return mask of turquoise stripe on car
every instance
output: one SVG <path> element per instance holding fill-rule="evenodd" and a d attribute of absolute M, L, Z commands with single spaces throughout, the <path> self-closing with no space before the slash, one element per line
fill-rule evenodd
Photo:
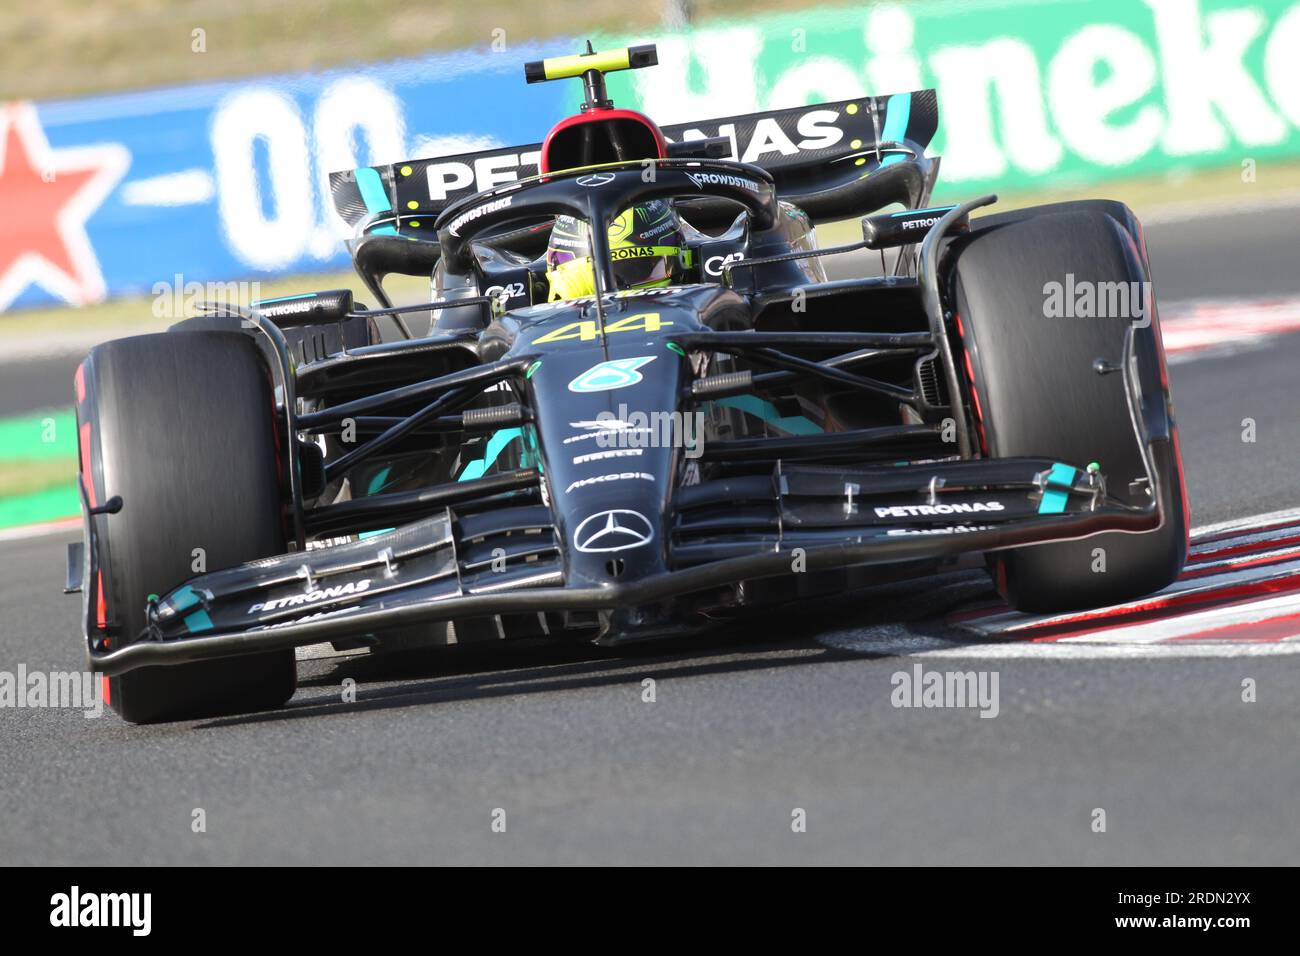
<path fill-rule="evenodd" d="M 370 481 L 365 493 L 367 496 L 377 494 L 382 491 L 386 484 L 391 471 L 391 466 L 386 466 L 375 474 Z"/>
<path fill-rule="evenodd" d="M 190 586 L 185 586 L 177 591 L 169 600 L 169 602 L 176 612 L 182 612 L 201 602 L 196 592 Z"/>
<path fill-rule="evenodd" d="M 260 306 L 275 303 L 305 299 L 316 297 L 317 293 L 311 292 L 301 294 L 277 297 L 257 300 L 256 305 Z"/>
<path fill-rule="evenodd" d="M 516 427 L 496 431 L 488 440 L 483 458 L 467 463 L 462 473 L 458 476 L 457 481 L 466 481 L 481 477 L 510 443 L 523 437 L 523 428 Z"/>
<path fill-rule="evenodd" d="M 937 214 L 946 213 L 957 207 L 951 205 L 940 207 L 933 207 L 922 209 L 908 209 L 890 214 L 890 218 L 897 218 L 907 216 L 925 214 Z"/>
<path fill-rule="evenodd" d="M 369 212 L 376 213 L 391 211 L 392 207 L 378 170 L 366 167 L 355 170 L 355 175 L 359 190 Z"/>
<path fill-rule="evenodd" d="M 793 435 L 822 434 L 822 429 L 815 423 L 803 416 L 781 416 L 773 404 L 752 395 L 742 395 L 716 400 L 718 405 L 734 408 L 759 418 L 765 422 Z"/>
<path fill-rule="evenodd" d="M 182 622 L 183 625 L 188 632 L 193 633 L 210 630 L 214 627 L 209 616 L 205 610 L 199 609 L 186 616 Z"/>
<path fill-rule="evenodd" d="M 902 142 L 905 138 L 910 119 L 911 93 L 891 95 L 887 104 L 885 121 L 882 131 L 882 140 L 888 142 Z M 884 167 L 902 161 L 905 157 L 903 153 L 893 153 L 883 158 L 880 167 Z"/>
<path fill-rule="evenodd" d="M 1069 491 L 1073 486 L 1078 470 L 1068 465 L 1058 463 L 1053 466 L 1048 475 L 1047 481 L 1048 485 L 1044 490 L 1038 509 L 1038 514 L 1059 514 L 1064 513 L 1068 500 Z"/>

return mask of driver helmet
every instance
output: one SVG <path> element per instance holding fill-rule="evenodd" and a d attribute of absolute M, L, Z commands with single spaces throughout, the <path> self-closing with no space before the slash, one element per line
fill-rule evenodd
<path fill-rule="evenodd" d="M 609 247 L 618 290 L 637 289 L 666 286 L 680 279 L 685 253 L 681 224 L 671 204 L 665 200 L 653 200 L 630 207 L 612 221 L 608 231 Z M 595 295 L 589 225 L 571 216 L 556 216 L 546 256 L 546 267 L 550 290 L 549 301 L 565 300 Z"/>

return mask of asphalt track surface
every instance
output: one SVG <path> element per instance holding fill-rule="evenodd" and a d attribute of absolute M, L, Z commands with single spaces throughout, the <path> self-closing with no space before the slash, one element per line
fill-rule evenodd
<path fill-rule="evenodd" d="M 624 656 L 584 648 L 502 645 L 384 661 L 304 662 L 298 696 L 280 713 L 144 728 L 64 710 L 0 710 L 0 862 L 72 864 L 468 863 L 1283 864 L 1300 862 L 1300 771 L 1294 736 L 1300 721 L 1300 655 L 1025 658 L 939 661 L 854 650 L 864 635 L 908 632 L 908 621 L 940 611 L 923 587 L 885 591 L 818 618 L 770 618 L 744 633 L 678 642 Z M 1300 506 L 1300 333 L 1243 352 L 1181 363 L 1171 371 L 1195 526 Z M 1148 236 L 1161 301 L 1296 293 L 1294 209 L 1150 226 Z M 60 594 L 66 534 L 0 543 L 0 670 L 78 670 L 77 601 Z M 997 718 L 983 720 L 975 710 L 894 708 L 891 676 L 920 663 L 933 668 L 997 670 L 1000 689 Z M 973 599 L 990 592 L 978 573 L 953 576 L 946 594 Z M 340 702 L 343 678 L 357 680 L 357 702 Z M 1256 419 L 1257 442 L 1241 442 L 1241 420 Z M 19 388 L 5 369 L 0 409 Z M 1241 701 L 1244 678 L 1257 681 L 1257 702 Z M 806 833 L 791 832 L 794 808 L 806 811 Z M 1106 810 L 1106 832 L 1092 832 L 1095 808 Z M 190 829 L 196 807 L 206 813 L 206 833 Z M 641 700 L 646 678 L 655 680 L 656 702 Z M 496 809 L 505 810 L 506 832 L 492 831 Z"/>

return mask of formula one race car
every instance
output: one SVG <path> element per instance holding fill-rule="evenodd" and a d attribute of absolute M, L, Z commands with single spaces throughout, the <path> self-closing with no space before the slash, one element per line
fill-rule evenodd
<path fill-rule="evenodd" d="M 211 309 L 162 333 L 112 341 L 93 349 L 75 376 L 86 535 L 69 553 L 69 590 L 81 590 L 90 667 L 109 676 L 109 704 L 131 722 L 277 707 L 295 690 L 295 647 L 330 642 L 337 649 L 403 647 L 529 636 L 615 644 L 694 632 L 757 610 L 863 587 L 887 574 L 932 572 L 963 555 L 983 555 L 1006 600 L 1023 611 L 1087 608 L 1132 599 L 1172 583 L 1184 563 L 1188 524 L 1175 425 L 1141 225 L 1120 202 L 1072 202 L 971 218 L 995 196 L 949 206 L 928 205 L 940 161 L 924 154 L 938 121 L 931 89 L 663 127 L 608 100 L 605 73 L 655 64 L 652 45 L 594 54 L 527 63 L 528 82 L 582 78 L 586 104 L 534 145 L 357 169 L 330 177 L 337 212 L 358 230 L 349 248 L 377 307 L 337 290 Z M 382 284 L 394 272 L 431 278 L 432 302 L 394 306 Z M 815 224 L 861 217 L 862 241 L 829 250 L 816 247 Z M 862 275 L 828 282 L 823 263 L 840 252 Z"/>

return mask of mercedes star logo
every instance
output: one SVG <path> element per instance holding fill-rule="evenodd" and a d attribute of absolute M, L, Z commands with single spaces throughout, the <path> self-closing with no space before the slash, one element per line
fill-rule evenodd
<path fill-rule="evenodd" d="M 595 513 L 580 523 L 574 535 L 575 545 L 578 551 L 588 553 L 602 553 L 619 551 L 636 547 L 649 543 L 654 538 L 654 530 L 649 520 L 638 512 L 624 509 L 615 509 Z"/>
<path fill-rule="evenodd" d="M 596 173 L 583 176 L 576 179 L 578 185 L 586 187 L 595 187 L 607 184 L 615 178 L 613 173 Z"/>

